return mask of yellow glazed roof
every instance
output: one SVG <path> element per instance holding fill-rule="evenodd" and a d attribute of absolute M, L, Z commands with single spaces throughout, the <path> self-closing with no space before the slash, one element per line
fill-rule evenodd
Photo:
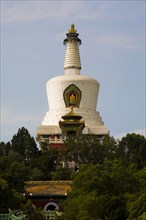
<path fill-rule="evenodd" d="M 63 116 L 61 117 L 65 120 L 69 119 L 68 120 L 70 119 L 75 120 L 79 120 L 83 117 L 73 111 L 73 106 L 71 106 L 71 108 L 70 112 Z"/>
<path fill-rule="evenodd" d="M 32 193 L 34 195 L 67 195 L 71 190 L 72 181 L 27 181 L 25 184 L 25 189 L 26 193 Z"/>

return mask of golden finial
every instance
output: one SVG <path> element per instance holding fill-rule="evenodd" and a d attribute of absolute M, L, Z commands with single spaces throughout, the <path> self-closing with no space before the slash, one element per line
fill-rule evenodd
<path fill-rule="evenodd" d="M 71 24 L 71 26 L 69 30 L 69 33 L 76 33 L 78 31 L 76 30 L 75 29 L 75 25 L 73 24 Z"/>

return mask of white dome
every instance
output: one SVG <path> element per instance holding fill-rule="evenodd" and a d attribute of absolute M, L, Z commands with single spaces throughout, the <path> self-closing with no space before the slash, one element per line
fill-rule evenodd
<path fill-rule="evenodd" d="M 49 108 L 51 110 L 55 109 L 66 108 L 64 100 L 63 95 L 64 90 L 70 85 L 73 84 L 77 86 L 81 91 L 82 93 L 82 97 L 80 105 L 80 108 L 88 108 L 94 110 L 96 110 L 97 101 L 99 88 L 99 83 L 94 79 L 90 77 L 81 75 L 61 75 L 63 76 L 59 76 L 55 77 L 48 81 L 46 85 Z"/>

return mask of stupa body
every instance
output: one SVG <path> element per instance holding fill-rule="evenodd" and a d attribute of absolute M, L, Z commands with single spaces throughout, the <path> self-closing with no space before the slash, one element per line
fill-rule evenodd
<path fill-rule="evenodd" d="M 98 111 L 96 111 L 99 89 L 99 83 L 94 79 L 88 76 L 82 75 L 80 74 L 81 66 L 79 50 L 79 45 L 81 44 L 81 40 L 78 37 L 79 34 L 77 34 L 73 24 L 71 27 L 64 42 L 66 46 L 66 51 L 64 65 L 64 75 L 57 76 L 49 80 L 46 85 L 48 101 L 49 105 L 49 110 L 46 114 L 41 124 L 37 129 L 36 134 L 38 141 L 46 140 L 58 142 L 58 143 L 62 141 L 62 131 L 59 126 L 59 122 L 63 116 L 69 112 L 71 107 L 75 110 L 73 111 L 82 116 L 85 123 L 85 127 L 82 131 L 83 134 L 88 134 L 97 135 L 101 137 L 109 133 L 108 129 L 106 128 Z"/>

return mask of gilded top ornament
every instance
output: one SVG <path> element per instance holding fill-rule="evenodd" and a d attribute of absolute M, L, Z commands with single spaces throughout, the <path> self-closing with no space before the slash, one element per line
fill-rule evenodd
<path fill-rule="evenodd" d="M 64 38 L 63 44 L 66 45 L 66 43 L 73 41 L 78 42 L 79 45 L 81 45 L 81 41 L 78 37 L 79 33 L 78 35 L 77 30 L 75 30 L 75 25 L 73 24 L 71 24 L 70 29 L 69 28 L 68 33 L 66 33 L 67 38 L 65 40 Z"/>
<path fill-rule="evenodd" d="M 71 26 L 69 30 L 69 33 L 76 33 L 78 31 L 76 30 L 75 29 L 75 25 L 73 24 L 71 24 Z"/>

